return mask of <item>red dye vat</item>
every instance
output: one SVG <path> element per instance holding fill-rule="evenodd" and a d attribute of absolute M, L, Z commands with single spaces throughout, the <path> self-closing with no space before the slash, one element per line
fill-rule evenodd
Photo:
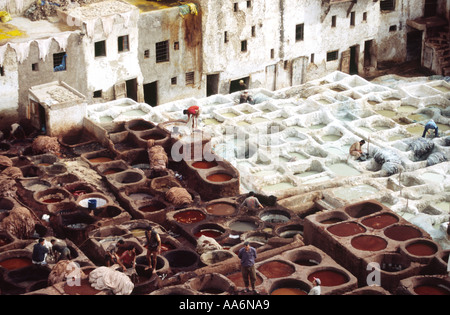
<path fill-rule="evenodd" d="M 213 161 L 210 162 L 206 161 L 199 161 L 192 164 L 193 167 L 199 169 L 207 169 L 215 167 L 218 165 L 217 162 Z"/>
<path fill-rule="evenodd" d="M 394 226 L 385 230 L 384 234 L 389 238 L 393 240 L 400 241 L 405 241 L 410 239 L 417 238 L 422 236 L 422 233 L 417 229 L 413 227 L 409 226 Z"/>
<path fill-rule="evenodd" d="M 105 175 L 109 175 L 118 173 L 122 171 L 123 171 L 123 169 L 117 168 L 111 168 L 106 170 L 102 173 Z"/>
<path fill-rule="evenodd" d="M 101 163 L 113 161 L 114 160 L 108 157 L 98 157 L 96 158 L 92 158 L 88 160 L 92 163 Z"/>
<path fill-rule="evenodd" d="M 381 229 L 398 222 L 398 218 L 393 215 L 389 214 L 383 214 L 379 215 L 376 215 L 376 216 L 365 219 L 361 222 L 363 225 L 376 229 Z"/>
<path fill-rule="evenodd" d="M 356 237 L 352 239 L 351 243 L 354 248 L 365 251 L 379 251 L 387 247 L 387 242 L 383 239 L 379 237 L 370 235 L 362 235 Z"/>
<path fill-rule="evenodd" d="M 307 292 L 298 288 L 279 288 L 271 292 L 271 295 L 307 295 Z"/>
<path fill-rule="evenodd" d="M 434 255 L 437 251 L 436 247 L 430 244 L 425 243 L 421 242 L 416 242 L 418 243 L 414 243 L 407 246 L 406 249 L 410 254 L 417 256 L 429 256 Z"/>
<path fill-rule="evenodd" d="M 222 233 L 221 231 L 213 229 L 203 229 L 193 234 L 197 237 L 201 237 L 203 235 L 208 237 L 215 238 L 216 238 L 223 234 Z"/>
<path fill-rule="evenodd" d="M 215 203 L 210 205 L 209 205 L 206 207 L 206 211 L 211 214 L 215 215 L 219 215 L 224 216 L 231 215 L 235 213 L 236 209 L 233 205 L 226 203 Z"/>
<path fill-rule="evenodd" d="M 332 226 L 330 226 L 327 230 L 331 233 L 337 236 L 344 237 L 354 235 L 365 232 L 366 230 L 365 228 L 358 224 L 353 222 L 344 222 L 346 223 L 342 223 Z"/>
<path fill-rule="evenodd" d="M 46 203 L 57 203 L 62 201 L 62 199 L 60 198 L 51 198 L 47 199 L 44 199 L 43 202 Z"/>
<path fill-rule="evenodd" d="M 174 215 L 174 219 L 178 222 L 188 224 L 199 222 L 205 219 L 206 215 L 200 211 L 194 210 L 188 210 L 186 211 L 180 212 Z"/>
<path fill-rule="evenodd" d="M 268 278 L 275 278 L 286 277 L 294 273 L 295 269 L 294 267 L 288 264 L 278 261 L 273 261 L 266 263 L 259 267 L 258 270 Z"/>
<path fill-rule="evenodd" d="M 441 286 L 427 285 L 422 285 L 414 288 L 414 292 L 419 295 L 450 295 L 450 290 L 442 287 Z"/>
<path fill-rule="evenodd" d="M 1 266 L 8 270 L 13 270 L 25 267 L 32 265 L 32 263 L 31 259 L 25 258 L 11 258 L 0 262 L 0 266 Z"/>
<path fill-rule="evenodd" d="M 150 204 L 152 205 L 147 205 L 138 209 L 141 211 L 144 212 L 153 212 L 158 211 L 165 208 L 165 205 L 161 204 Z"/>
<path fill-rule="evenodd" d="M 341 285 L 349 281 L 346 275 L 340 272 L 332 270 L 321 270 L 323 271 L 318 271 L 313 273 L 308 276 L 308 281 L 312 282 L 314 278 L 319 278 L 321 282 L 321 286 L 328 286 L 328 287 Z"/>
<path fill-rule="evenodd" d="M 207 178 L 208 180 L 214 182 L 225 182 L 231 180 L 233 177 L 231 175 L 223 173 L 216 173 L 218 174 L 214 174 L 207 176 Z"/>

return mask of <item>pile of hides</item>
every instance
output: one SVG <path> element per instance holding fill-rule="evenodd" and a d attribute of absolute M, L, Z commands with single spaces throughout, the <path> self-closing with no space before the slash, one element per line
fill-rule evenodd
<path fill-rule="evenodd" d="M 431 154 L 430 154 L 427 159 L 427 166 L 430 166 L 447 161 L 447 159 L 444 153 L 440 152 L 435 152 Z"/>
<path fill-rule="evenodd" d="M 52 153 L 58 155 L 60 154 L 61 148 L 57 138 L 56 137 L 42 136 L 37 136 L 39 137 L 35 138 L 32 144 L 32 150 L 34 154 L 39 154 Z"/>
<path fill-rule="evenodd" d="M 396 153 L 389 149 L 379 149 L 374 155 L 374 159 L 377 163 L 382 165 L 381 172 L 380 172 L 382 176 L 390 176 L 399 172 L 399 171 L 403 170 L 403 167 L 401 159 Z"/>
<path fill-rule="evenodd" d="M 77 264 L 69 260 L 62 260 L 55 264 L 55 265 L 52 269 L 49 275 L 48 280 L 48 285 L 50 286 L 60 282 L 66 281 L 68 279 L 75 281 L 82 278 L 86 276 L 84 272 L 81 270 Z"/>
<path fill-rule="evenodd" d="M 147 150 L 150 164 L 150 168 L 155 171 L 161 171 L 166 169 L 168 164 L 168 158 L 167 154 L 162 146 L 158 145 L 154 146 L 151 146 L 149 142 L 149 146 Z"/>
<path fill-rule="evenodd" d="M 14 197 L 16 188 L 16 183 L 15 179 L 19 177 L 23 176 L 22 171 L 18 168 L 13 166 L 12 160 L 8 157 L 4 156 L 0 156 L 0 196 L 5 197 Z"/>
<path fill-rule="evenodd" d="M 178 187 L 173 187 L 166 192 L 165 196 L 167 201 L 171 202 L 175 207 L 186 205 L 184 204 L 189 204 L 193 202 L 191 194 L 184 188 Z"/>
<path fill-rule="evenodd" d="M 197 243 L 196 250 L 200 255 L 209 252 L 209 251 L 220 250 L 222 249 L 222 246 L 213 238 L 203 235 L 198 238 Z"/>
<path fill-rule="evenodd" d="M 20 239 L 29 239 L 34 233 L 36 223 L 34 217 L 31 212 L 27 209 L 23 207 L 14 207 L 9 213 L 9 215 L 0 222 L 0 229 L 8 232 L 16 237 Z"/>
<path fill-rule="evenodd" d="M 430 140 L 421 137 L 414 139 L 409 145 L 409 147 L 413 150 L 414 154 L 417 159 L 422 160 L 426 158 L 432 151 L 434 148 L 434 142 Z"/>
<path fill-rule="evenodd" d="M 125 274 L 119 271 L 116 271 L 117 265 L 113 265 L 112 267 L 100 267 L 90 272 L 89 277 L 89 281 L 92 287 L 98 290 L 110 290 L 116 295 L 130 295 L 134 289 L 134 285 L 130 278 Z"/>
<path fill-rule="evenodd" d="M 447 136 L 444 140 L 446 146 L 450 146 L 450 135 L 448 138 Z"/>

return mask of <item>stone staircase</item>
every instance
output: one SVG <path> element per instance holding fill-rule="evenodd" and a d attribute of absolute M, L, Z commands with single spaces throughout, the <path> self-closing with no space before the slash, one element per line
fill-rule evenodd
<path fill-rule="evenodd" d="M 431 33 L 426 40 L 429 46 L 433 47 L 436 54 L 436 59 L 439 63 L 437 69 L 439 69 L 441 73 L 436 73 L 446 76 L 450 76 L 450 35 L 449 28 L 447 25 L 444 29 Z"/>

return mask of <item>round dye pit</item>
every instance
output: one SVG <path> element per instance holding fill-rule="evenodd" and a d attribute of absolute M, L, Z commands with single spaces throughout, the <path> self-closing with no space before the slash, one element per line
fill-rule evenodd
<path fill-rule="evenodd" d="M 235 221 L 230 223 L 229 227 L 232 231 L 239 232 L 245 232 L 252 231 L 258 228 L 258 224 L 256 222 L 245 220 L 237 220 Z"/>
<path fill-rule="evenodd" d="M 358 204 L 351 206 L 346 207 L 345 212 L 349 215 L 354 218 L 359 218 L 373 214 L 382 210 L 383 209 L 382 205 L 377 204 L 370 202 L 363 202 L 365 203 Z"/>
<path fill-rule="evenodd" d="M 115 178 L 116 181 L 122 184 L 129 184 L 136 183 L 144 179 L 144 175 L 140 173 L 132 171 L 125 171 L 116 175 Z"/>
<path fill-rule="evenodd" d="M 218 163 L 214 161 L 209 162 L 207 161 L 197 161 L 192 164 L 192 168 L 193 167 L 197 169 L 209 169 L 218 166 Z"/>
<path fill-rule="evenodd" d="M 414 288 L 414 292 L 419 295 L 450 295 L 450 289 L 446 287 L 444 287 L 440 285 L 419 285 L 421 286 L 417 286 Z"/>
<path fill-rule="evenodd" d="M 288 259 L 298 265 L 309 267 L 318 265 L 322 262 L 322 258 L 320 254 L 317 252 L 309 250 L 297 250 L 297 251 L 289 253 L 287 257 Z"/>
<path fill-rule="evenodd" d="M 6 269 L 7 270 L 14 270 L 26 267 L 32 265 L 32 262 L 30 258 L 18 257 L 14 257 L 16 258 L 11 258 L 0 261 L 0 267 L 2 267 Z"/>
<path fill-rule="evenodd" d="M 206 215 L 202 212 L 198 210 L 185 210 L 187 211 L 182 211 L 177 213 L 174 215 L 174 219 L 178 222 L 186 224 L 190 224 L 199 222 L 203 221 L 206 217 Z"/>
<path fill-rule="evenodd" d="M 287 225 L 289 226 L 284 226 L 277 229 L 277 233 L 280 237 L 285 238 L 292 238 L 296 235 L 298 234 L 302 235 L 303 233 L 303 226 L 299 225 Z"/>
<path fill-rule="evenodd" d="M 268 223 L 272 223 L 276 224 L 281 223 L 285 223 L 289 221 L 290 217 L 289 213 L 283 211 L 275 210 L 269 210 L 271 211 L 266 211 L 261 214 L 260 216 L 261 220 Z"/>
<path fill-rule="evenodd" d="M 345 223 L 341 223 L 328 227 L 327 230 L 331 233 L 337 236 L 344 237 L 346 237 L 362 233 L 363 233 L 367 230 L 364 227 L 357 223 L 353 222 L 343 222 Z"/>
<path fill-rule="evenodd" d="M 210 214 L 220 216 L 225 216 L 232 215 L 236 212 L 236 208 L 234 205 L 227 203 L 223 202 L 219 202 L 217 203 L 213 203 L 206 206 L 206 211 Z"/>
<path fill-rule="evenodd" d="M 406 246 L 406 251 L 410 254 L 416 256 L 431 256 L 435 254 L 438 250 L 436 246 L 432 243 L 422 240 L 424 241 L 420 241 L 414 242 Z"/>
<path fill-rule="evenodd" d="M 391 214 L 381 214 L 363 220 L 361 223 L 366 226 L 369 227 L 376 229 L 382 229 L 388 226 L 398 222 L 399 220 L 397 217 Z"/>
<path fill-rule="evenodd" d="M 269 294 L 272 295 L 308 295 L 307 291 L 304 290 L 304 289 L 293 287 L 281 287 L 276 289 L 275 289 Z"/>
<path fill-rule="evenodd" d="M 387 241 L 380 237 L 369 235 L 360 235 L 362 236 L 357 236 L 352 239 L 351 241 L 351 245 L 355 248 L 359 250 L 366 251 L 379 251 L 385 249 L 387 246 Z"/>
<path fill-rule="evenodd" d="M 217 174 L 212 174 L 206 177 L 207 179 L 208 180 L 214 182 L 225 182 L 229 181 L 233 178 L 231 175 L 224 173 L 215 173 Z"/>
<path fill-rule="evenodd" d="M 336 270 L 329 269 L 327 270 L 322 270 L 311 273 L 308 277 L 308 280 L 311 282 L 316 278 L 320 279 L 321 283 L 321 286 L 324 286 L 329 287 L 341 285 L 346 283 L 349 281 L 348 276 L 341 272 Z"/>
<path fill-rule="evenodd" d="M 155 202 L 157 201 L 153 202 L 144 206 L 140 207 L 138 210 L 144 212 L 149 212 L 149 213 L 158 211 L 163 209 L 166 208 L 166 205 L 160 202 Z"/>
<path fill-rule="evenodd" d="M 234 272 L 236 273 L 228 274 L 226 277 L 236 285 L 236 287 L 245 287 L 245 286 L 241 272 Z M 256 277 L 255 286 L 261 285 L 263 282 L 263 280 L 261 276 L 257 273 L 256 272 Z"/>
<path fill-rule="evenodd" d="M 169 263 L 170 267 L 175 268 L 193 268 L 197 267 L 199 260 L 199 256 L 195 252 L 188 250 L 178 249 L 166 252 L 162 255 L 166 258 Z"/>
<path fill-rule="evenodd" d="M 198 226 L 194 231 L 194 236 L 199 237 L 204 235 L 205 236 L 213 238 L 217 238 L 223 235 L 225 232 L 224 228 L 216 224 L 205 224 Z"/>
<path fill-rule="evenodd" d="M 279 261 L 270 261 L 265 263 L 258 267 L 258 271 L 260 272 L 268 278 L 270 279 L 277 278 L 285 277 L 289 276 L 295 272 L 295 268 L 291 265 L 285 262 Z"/>
<path fill-rule="evenodd" d="M 403 225 L 397 225 L 387 228 L 384 232 L 385 236 L 393 240 L 398 241 L 405 241 L 410 239 L 417 238 L 422 236 L 422 233 L 417 229 L 411 226 Z"/>

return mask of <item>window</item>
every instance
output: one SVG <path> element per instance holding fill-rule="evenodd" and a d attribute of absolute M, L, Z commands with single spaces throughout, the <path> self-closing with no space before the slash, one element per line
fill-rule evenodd
<path fill-rule="evenodd" d="M 118 51 L 120 52 L 124 52 L 129 51 L 129 39 L 128 35 L 124 35 L 126 36 L 119 36 L 118 39 Z"/>
<path fill-rule="evenodd" d="M 243 40 L 245 41 L 241 41 L 241 52 L 246 52 L 247 50 L 247 40 Z"/>
<path fill-rule="evenodd" d="M 169 61 L 169 43 L 168 41 L 164 41 L 162 42 L 156 43 L 156 63 Z"/>
<path fill-rule="evenodd" d="M 177 77 L 173 77 L 172 79 L 171 77 L 171 85 L 177 85 Z"/>
<path fill-rule="evenodd" d="M 275 53 L 274 49 L 271 49 L 270 54 L 270 58 L 273 59 L 275 54 Z"/>
<path fill-rule="evenodd" d="M 237 12 L 238 10 L 238 3 L 234 3 L 234 7 L 233 5 L 234 9 L 234 12 Z"/>
<path fill-rule="evenodd" d="M 97 90 L 93 92 L 93 97 L 96 98 L 101 98 L 102 96 L 102 90 Z"/>
<path fill-rule="evenodd" d="M 224 43 L 228 43 L 229 39 L 228 41 L 228 34 L 226 30 L 224 33 Z"/>
<path fill-rule="evenodd" d="M 338 58 L 338 50 L 333 51 L 327 52 L 327 61 L 331 61 L 339 59 Z"/>
<path fill-rule="evenodd" d="M 336 15 L 334 15 L 333 17 L 332 15 L 332 20 L 331 27 L 336 27 Z"/>
<path fill-rule="evenodd" d="M 247 3 L 247 8 L 251 8 L 252 2 L 251 4 L 251 0 L 248 0 Z"/>
<path fill-rule="evenodd" d="M 65 52 L 61 52 L 63 53 L 59 53 L 53 54 L 53 63 L 54 71 L 65 71 L 66 69 L 66 60 L 67 56 Z"/>
<path fill-rule="evenodd" d="M 367 21 L 367 12 L 363 12 L 363 21 Z"/>
<path fill-rule="evenodd" d="M 395 0 L 381 0 L 380 3 L 380 10 L 392 11 L 395 10 Z"/>
<path fill-rule="evenodd" d="M 355 13 L 354 11 L 350 13 L 350 26 L 355 26 Z"/>
<path fill-rule="evenodd" d="M 150 51 L 149 50 L 145 50 L 144 53 L 144 58 L 147 59 L 150 57 Z"/>
<path fill-rule="evenodd" d="M 256 27 L 254 26 L 252 26 L 251 31 L 252 37 L 255 37 L 256 35 Z"/>
<path fill-rule="evenodd" d="M 32 71 L 38 71 L 39 70 L 38 63 L 33 63 L 32 66 Z"/>
<path fill-rule="evenodd" d="M 313 63 L 314 63 L 315 54 L 313 53 L 312 53 L 310 58 L 310 62 Z"/>
<path fill-rule="evenodd" d="M 179 50 L 179 42 L 174 42 L 174 50 Z"/>
<path fill-rule="evenodd" d="M 195 81 L 194 80 L 194 72 L 189 72 L 187 73 L 186 74 L 186 85 L 193 85 Z"/>
<path fill-rule="evenodd" d="M 106 55 L 106 41 L 102 40 L 104 41 L 101 41 L 95 42 L 95 57 L 107 56 Z"/>
<path fill-rule="evenodd" d="M 389 32 L 393 32 L 397 31 L 397 25 L 391 25 L 389 28 Z"/>
<path fill-rule="evenodd" d="M 5 76 L 4 67 L 2 66 L 0 66 L 0 76 Z"/>
<path fill-rule="evenodd" d="M 303 23 L 301 24 L 296 25 L 296 41 L 303 41 L 304 37 L 304 25 Z"/>

